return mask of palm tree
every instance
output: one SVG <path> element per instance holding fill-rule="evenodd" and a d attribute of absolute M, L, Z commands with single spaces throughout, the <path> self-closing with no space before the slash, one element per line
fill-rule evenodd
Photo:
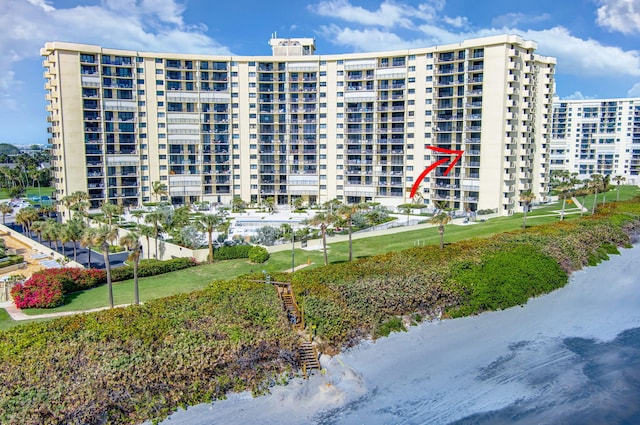
<path fill-rule="evenodd" d="M 523 210 L 524 212 L 522 228 L 526 230 L 526 218 L 528 210 L 530 205 L 533 200 L 535 200 L 536 196 L 531 190 L 525 190 L 527 191 L 523 191 L 520 195 L 520 201 L 523 202 Z"/>
<path fill-rule="evenodd" d="M 569 195 L 570 192 L 573 188 L 573 184 L 570 182 L 561 182 L 556 188 L 561 194 L 563 202 L 562 203 L 562 207 L 561 211 L 560 220 L 561 222 L 564 218 L 565 212 L 566 200 Z"/>
<path fill-rule="evenodd" d="M 108 203 L 104 203 L 101 208 L 102 211 L 107 219 L 108 225 L 110 227 L 112 227 L 112 223 L 113 217 L 117 215 L 122 213 L 122 206 L 114 204 Z"/>
<path fill-rule="evenodd" d="M 49 247 L 52 248 L 52 242 L 56 241 L 55 242 L 55 246 L 56 252 L 58 247 L 57 244 L 57 231 L 59 223 L 52 219 L 46 219 L 42 228 L 41 233 L 42 237 L 49 242 Z"/>
<path fill-rule="evenodd" d="M 3 224 L 6 224 L 6 215 L 8 214 L 12 214 L 14 210 L 13 209 L 8 203 L 3 203 L 1 204 L 0 205 L 0 212 L 2 215 L 3 220 Z"/>
<path fill-rule="evenodd" d="M 141 226 L 140 225 L 140 218 L 144 215 L 144 211 L 142 210 L 133 210 L 135 211 L 131 211 L 131 215 L 136 218 L 137 227 Z"/>
<path fill-rule="evenodd" d="M 148 226 L 144 225 L 140 225 L 137 231 L 141 234 L 140 235 L 146 238 L 147 246 L 147 260 L 151 259 L 150 258 L 150 237 L 154 237 L 154 231 L 153 227 Z"/>
<path fill-rule="evenodd" d="M 349 250 L 349 260 L 347 261 L 352 261 L 353 254 L 352 243 L 352 232 L 353 216 L 358 210 L 358 205 L 343 204 L 338 207 L 337 213 L 342 219 L 346 221 L 347 226 L 348 230 Z"/>
<path fill-rule="evenodd" d="M 113 291 L 112 287 L 111 268 L 109 258 L 109 247 L 118 238 L 118 228 L 112 228 L 103 224 L 101 227 L 97 229 L 96 235 L 92 245 L 100 247 L 103 254 L 105 265 L 108 290 L 109 302 L 110 308 L 114 307 Z"/>
<path fill-rule="evenodd" d="M 616 202 L 620 201 L 619 200 L 619 196 L 620 186 L 622 182 L 626 181 L 626 178 L 622 176 L 615 176 L 613 179 L 614 182 L 616 182 L 617 187 Z"/>
<path fill-rule="evenodd" d="M 591 177 L 591 186 L 594 191 L 594 199 L 592 207 L 592 215 L 595 214 L 595 210 L 597 203 L 598 189 L 602 186 L 603 180 L 603 179 L 601 174 L 592 174 Z"/>
<path fill-rule="evenodd" d="M 447 212 L 443 211 L 431 217 L 430 224 L 438 225 L 438 229 L 440 236 L 440 249 L 444 249 L 444 237 L 445 227 L 452 219 L 450 215 Z"/>
<path fill-rule="evenodd" d="M 154 181 L 152 184 L 152 193 L 153 195 L 156 199 L 156 201 L 159 201 L 161 197 L 168 194 L 168 190 L 167 185 L 163 183 L 160 181 Z"/>
<path fill-rule="evenodd" d="M 209 252 L 208 257 L 209 263 L 213 263 L 214 259 L 214 253 L 212 235 L 214 231 L 218 230 L 218 229 L 223 221 L 223 219 L 220 215 L 216 214 L 205 214 L 198 218 L 197 224 L 198 228 L 208 234 L 208 246 Z"/>
<path fill-rule="evenodd" d="M 138 267 L 141 255 L 142 248 L 139 241 L 140 235 L 135 232 L 129 232 L 128 234 L 120 238 L 119 243 L 122 246 L 127 248 L 131 252 L 127 259 L 132 261 L 133 265 L 134 283 L 134 302 L 137 306 L 139 303 Z"/>
<path fill-rule="evenodd" d="M 91 269 L 91 258 L 92 248 L 94 245 L 97 234 L 97 230 L 92 227 L 85 227 L 80 240 L 80 244 L 87 249 L 88 257 L 88 263 L 87 267 Z"/>
<path fill-rule="evenodd" d="M 319 226 L 321 231 L 323 248 L 324 262 L 325 265 L 328 265 L 328 259 L 326 241 L 326 232 L 327 228 L 334 220 L 334 216 L 328 212 L 318 212 L 309 220 L 309 224 L 313 226 Z"/>
<path fill-rule="evenodd" d="M 68 195 L 63 197 L 60 201 L 68 212 L 71 219 L 73 217 L 71 211 L 75 201 L 73 197 L 70 195 Z"/>
<path fill-rule="evenodd" d="M 145 217 L 145 222 L 151 224 L 154 232 L 155 243 L 155 247 L 154 258 L 158 260 L 158 240 L 161 228 L 160 224 L 166 216 L 157 210 L 147 214 Z"/>
<path fill-rule="evenodd" d="M 74 261 L 77 261 L 77 244 L 82 238 L 82 236 L 86 227 L 85 223 L 81 219 L 75 218 L 67 222 L 64 229 L 65 239 L 72 242 L 73 246 L 73 257 Z"/>
<path fill-rule="evenodd" d="M 77 191 L 73 193 L 72 192 L 71 196 L 73 203 L 71 208 L 74 212 L 78 214 L 82 217 L 85 217 L 87 211 L 89 207 L 89 197 L 88 193 L 81 191 Z"/>
<path fill-rule="evenodd" d="M 31 207 L 25 207 L 20 210 L 16 215 L 15 219 L 16 223 L 21 225 L 26 235 L 29 236 L 31 235 L 30 229 L 31 223 L 38 219 L 38 214 L 35 208 Z"/>
<path fill-rule="evenodd" d="M 275 198 L 273 197 L 267 197 L 263 202 L 265 207 L 270 214 L 275 210 Z"/>
<path fill-rule="evenodd" d="M 243 212 L 246 207 L 246 204 L 239 195 L 235 195 L 232 200 L 232 212 L 237 213 Z"/>
<path fill-rule="evenodd" d="M 602 184 L 602 191 L 603 195 L 602 200 L 602 206 L 604 207 L 606 203 L 606 192 L 608 192 L 610 188 L 610 175 L 606 175 L 603 177 Z"/>
<path fill-rule="evenodd" d="M 42 234 L 44 230 L 46 225 L 45 221 L 41 220 L 40 220 L 33 222 L 31 225 L 31 230 L 37 234 L 39 243 L 42 243 Z"/>

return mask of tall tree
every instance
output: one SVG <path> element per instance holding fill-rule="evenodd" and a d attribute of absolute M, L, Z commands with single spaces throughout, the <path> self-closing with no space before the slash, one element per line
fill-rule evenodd
<path fill-rule="evenodd" d="M 65 236 L 68 241 L 72 242 L 73 248 L 73 257 L 74 261 L 77 261 L 77 244 L 81 239 L 83 234 L 86 227 L 85 223 L 80 218 L 74 218 L 66 223 L 64 230 Z"/>
<path fill-rule="evenodd" d="M 320 227 L 322 239 L 324 262 L 325 265 L 328 265 L 328 258 L 326 240 L 326 235 L 328 226 L 332 224 L 334 220 L 334 216 L 328 212 L 317 212 L 309 221 L 309 225 Z"/>
<path fill-rule="evenodd" d="M 72 201 L 71 209 L 73 210 L 75 215 L 76 213 L 82 217 L 85 217 L 90 205 L 89 202 L 89 196 L 87 192 L 81 191 L 77 191 L 72 193 L 71 197 Z"/>
<path fill-rule="evenodd" d="M 104 203 L 101 208 L 101 209 L 107 220 L 108 225 L 111 229 L 113 219 L 115 216 L 122 213 L 122 206 L 114 204 L 108 203 Z"/>
<path fill-rule="evenodd" d="M 149 261 L 150 257 L 150 238 L 154 236 L 155 232 L 153 227 L 144 225 L 140 225 L 138 228 L 138 233 L 139 231 L 140 235 L 146 238 L 147 246 L 147 258 Z"/>
<path fill-rule="evenodd" d="M 92 249 L 94 245 L 97 235 L 97 229 L 92 227 L 85 227 L 85 228 L 80 239 L 80 244 L 87 249 L 88 257 L 88 263 L 87 267 L 91 269 L 91 257 Z"/>
<path fill-rule="evenodd" d="M 594 193 L 594 202 L 593 200 L 591 215 L 595 214 L 596 205 L 597 205 L 598 192 L 601 187 L 602 187 L 603 183 L 603 179 L 601 174 L 593 174 L 589 177 L 591 177 L 591 181 L 590 185 Z"/>
<path fill-rule="evenodd" d="M 337 211 L 337 215 L 343 219 L 347 225 L 348 231 L 349 253 L 349 260 L 347 261 L 352 261 L 353 256 L 352 237 L 353 215 L 358 212 L 358 205 L 352 204 L 343 204 L 338 207 Z"/>
<path fill-rule="evenodd" d="M 626 178 L 622 176 L 615 176 L 613 179 L 613 180 L 616 184 L 617 189 L 616 196 L 616 201 L 618 202 L 619 200 L 620 186 L 622 182 L 626 181 Z"/>
<path fill-rule="evenodd" d="M 8 203 L 3 203 L 1 204 L 0 205 L 0 212 L 2 215 L 3 220 L 3 224 L 6 224 L 6 215 L 11 214 L 12 214 L 14 210 L 13 209 Z"/>
<path fill-rule="evenodd" d="M 438 229 L 440 237 L 440 249 L 444 249 L 444 239 L 445 227 L 452 219 L 450 215 L 446 211 L 441 211 L 433 216 L 430 220 L 430 223 L 438 226 Z"/>
<path fill-rule="evenodd" d="M 241 197 L 237 195 L 235 195 L 232 200 L 232 212 L 236 213 L 240 213 L 244 211 L 246 207 L 246 205 L 245 201 L 243 201 Z"/>
<path fill-rule="evenodd" d="M 522 228 L 526 230 L 526 219 L 530 204 L 536 199 L 536 195 L 530 190 L 526 190 L 521 193 L 519 198 L 520 200 L 523 204 L 523 211 L 524 211 Z"/>
<path fill-rule="evenodd" d="M 142 210 L 133 210 L 132 212 L 131 210 L 131 215 L 136 218 L 137 227 L 141 226 L 140 225 L 140 218 L 144 215 L 144 211 Z"/>
<path fill-rule="evenodd" d="M 162 181 L 153 181 L 151 189 L 152 189 L 152 193 L 158 203 L 160 201 L 162 196 L 166 196 L 168 193 L 168 189 L 166 184 L 161 182 Z"/>
<path fill-rule="evenodd" d="M 111 268 L 109 257 L 109 247 L 118 237 L 118 228 L 116 227 L 112 228 L 106 225 L 102 225 L 97 230 L 93 244 L 100 247 L 103 254 L 105 265 L 109 302 L 110 308 L 114 307 L 113 291 L 112 287 Z"/>
<path fill-rule="evenodd" d="M 141 235 L 136 232 L 129 232 L 127 235 L 120 237 L 119 244 L 131 252 L 129 253 L 128 260 L 132 261 L 134 278 L 134 303 L 137 305 L 140 301 L 139 296 L 138 273 L 139 262 L 141 257 L 142 247 L 139 241 Z"/>
<path fill-rule="evenodd" d="M 570 196 L 571 191 L 573 188 L 573 184 L 567 181 L 565 181 L 556 187 L 556 189 L 560 194 L 562 198 L 562 206 L 561 210 L 560 221 L 563 221 L 565 213 L 566 201 L 568 196 Z"/>
<path fill-rule="evenodd" d="M 42 243 L 42 234 L 46 226 L 46 225 L 45 221 L 41 220 L 36 220 L 38 221 L 34 221 L 31 225 L 31 230 L 37 235 L 39 243 Z"/>
<path fill-rule="evenodd" d="M 39 217 L 36 209 L 32 207 L 26 207 L 21 209 L 16 215 L 15 219 L 17 224 L 20 224 L 23 228 L 25 234 L 30 237 L 31 235 L 30 227 L 32 222 L 36 221 Z"/>
<path fill-rule="evenodd" d="M 214 231 L 217 231 L 224 220 L 220 215 L 216 214 L 205 214 L 198 218 L 197 224 L 198 228 L 208 234 L 208 247 L 209 251 L 208 258 L 209 263 L 213 263 L 214 259 L 214 253 L 212 235 Z"/>
<path fill-rule="evenodd" d="M 275 208 L 275 198 L 273 197 L 268 197 L 264 199 L 263 203 L 265 207 L 270 214 L 274 212 Z"/>
<path fill-rule="evenodd" d="M 145 222 L 152 225 L 154 233 L 155 243 L 155 247 L 154 258 L 158 260 L 158 240 L 161 229 L 161 224 L 164 218 L 164 214 L 157 210 L 147 214 L 145 217 Z"/>
<path fill-rule="evenodd" d="M 606 203 L 606 194 L 610 189 L 610 175 L 605 175 L 604 177 L 603 175 L 602 186 L 602 195 L 603 193 L 602 200 L 602 206 L 604 207 Z"/>

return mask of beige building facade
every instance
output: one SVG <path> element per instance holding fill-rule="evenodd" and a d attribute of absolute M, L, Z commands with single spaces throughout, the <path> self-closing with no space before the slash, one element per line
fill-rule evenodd
<path fill-rule="evenodd" d="M 371 201 L 390 206 L 413 202 L 408 196 L 419 175 L 434 162 L 454 156 L 433 152 L 427 145 L 465 152 L 446 176 L 449 160 L 436 168 L 420 182 L 418 201 L 432 206 L 437 201 L 458 211 L 495 210 L 504 216 L 522 210 L 518 196 L 529 189 L 540 198 L 548 192 L 551 125 L 555 59 L 535 54 L 536 43 L 512 34 L 464 41 L 458 44 L 384 52 L 316 56 L 313 38 L 271 38 L 272 56 L 220 56 L 141 52 L 59 42 L 46 43 L 43 51 L 56 195 L 59 199 L 76 191 L 88 192 L 92 209 L 106 202 L 134 206 L 156 201 L 152 188 L 155 181 L 165 183 L 169 193 L 161 198 L 174 204 L 189 204 L 202 201 L 227 204 L 236 196 L 256 204 L 271 196 L 277 204 L 290 204 L 296 197 L 315 205 L 336 198 L 348 203 Z"/>

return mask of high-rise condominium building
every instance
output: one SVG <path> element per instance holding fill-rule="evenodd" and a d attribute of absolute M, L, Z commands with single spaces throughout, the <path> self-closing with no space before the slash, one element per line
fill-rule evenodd
<path fill-rule="evenodd" d="M 43 49 L 56 192 L 58 199 L 79 190 L 88 193 L 93 209 L 106 202 L 133 205 L 159 200 L 153 190 L 154 182 L 165 183 L 169 193 L 160 197 L 176 205 L 205 201 L 227 204 L 235 196 L 255 203 L 272 196 L 277 204 L 288 204 L 298 197 L 315 204 L 336 198 L 348 203 L 372 201 L 391 206 L 409 202 L 409 192 L 423 170 L 435 161 L 456 156 L 430 150 L 427 145 L 465 152 L 446 176 L 450 161 L 441 164 L 420 182 L 418 201 L 430 204 L 440 200 L 450 208 L 466 211 L 493 209 L 505 215 L 519 210 L 519 195 L 528 189 L 539 195 L 547 193 L 555 59 L 534 54 L 536 44 L 514 35 L 502 35 L 449 45 L 383 52 L 316 56 L 313 38 L 271 38 L 272 56 L 222 56 L 128 51 L 90 45 L 50 42 Z"/>
<path fill-rule="evenodd" d="M 586 179 L 595 174 L 624 177 L 627 184 L 640 184 L 640 98 L 617 99 L 559 100 L 554 101 L 550 164 L 551 170 L 564 170 L 577 174 L 577 178 Z"/>

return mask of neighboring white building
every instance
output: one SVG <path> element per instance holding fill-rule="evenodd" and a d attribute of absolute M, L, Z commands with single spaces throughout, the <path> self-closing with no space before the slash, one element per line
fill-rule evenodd
<path fill-rule="evenodd" d="M 587 179 L 593 174 L 625 177 L 625 184 L 640 184 L 640 98 L 618 99 L 555 100 L 554 104 L 550 170 L 566 170 L 577 175 L 581 179 Z"/>
<path fill-rule="evenodd" d="M 272 38 L 273 56 L 220 56 L 141 52 L 59 42 L 47 43 L 43 49 L 55 185 L 58 199 L 79 190 L 88 192 L 93 209 L 106 202 L 136 205 L 155 200 L 151 191 L 153 181 L 165 182 L 170 192 L 165 199 L 176 205 L 204 201 L 228 204 L 235 195 L 252 202 L 273 196 L 278 204 L 288 204 L 298 196 L 313 204 L 336 198 L 348 203 L 375 201 L 390 206 L 410 202 L 409 193 L 414 181 L 429 165 L 448 155 L 434 154 L 426 145 L 466 151 L 462 158 L 445 177 L 448 162 L 438 167 L 422 181 L 420 191 L 427 205 L 439 200 L 458 210 L 496 209 L 501 215 L 520 211 L 519 193 L 530 189 L 541 198 L 549 191 L 549 151 L 555 59 L 534 54 L 536 43 L 511 34 L 440 46 L 384 52 L 316 56 L 313 38 Z"/>

